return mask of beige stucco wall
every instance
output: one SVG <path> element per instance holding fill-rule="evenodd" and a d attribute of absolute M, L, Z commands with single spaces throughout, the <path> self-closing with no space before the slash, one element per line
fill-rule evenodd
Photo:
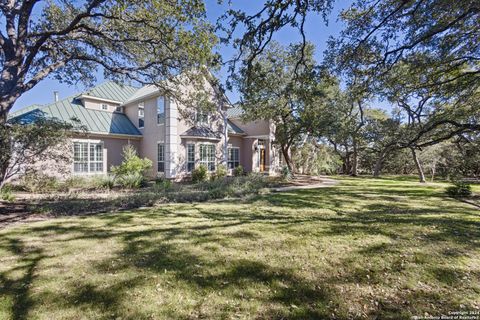
<path fill-rule="evenodd" d="M 270 126 L 268 121 L 263 120 L 259 120 L 247 122 L 243 122 L 240 118 L 235 118 L 231 119 L 228 119 L 242 129 L 247 135 L 248 136 L 254 136 L 269 135 L 270 133 Z"/>
<path fill-rule="evenodd" d="M 106 102 L 98 100 L 87 98 L 83 98 L 82 101 L 85 108 L 103 111 L 114 112 L 119 105 L 111 102 Z M 103 110 L 102 107 L 103 104 L 107 105 L 107 110 Z"/>
<path fill-rule="evenodd" d="M 187 175 L 186 168 L 186 147 L 187 141 L 193 141 L 196 145 L 196 152 L 199 152 L 199 144 L 204 143 L 215 143 L 217 152 L 217 165 L 223 162 L 223 154 L 224 138 L 222 137 L 220 141 L 216 141 L 197 139 L 186 139 L 181 137 L 182 134 L 194 125 L 193 116 L 193 112 L 180 102 L 172 99 L 166 99 L 165 107 L 165 111 L 168 117 L 168 107 L 172 111 L 178 112 L 176 119 L 176 123 L 157 124 L 157 97 L 161 96 L 160 92 L 157 94 L 149 95 L 147 99 L 133 102 L 124 106 L 124 111 L 127 116 L 138 129 L 138 105 L 143 102 L 144 106 L 144 128 L 139 128 L 143 136 L 140 145 L 140 155 L 149 159 L 154 163 L 153 170 L 149 173 L 153 177 L 157 176 L 157 144 L 160 142 L 166 143 L 170 142 L 170 146 L 176 150 L 170 150 L 174 158 L 172 162 L 175 166 L 176 178 L 181 179 Z M 222 135 L 224 130 L 222 113 L 218 112 L 211 112 L 209 127 L 215 131 Z M 174 129 L 176 133 L 176 141 L 167 141 L 166 131 Z M 209 87 L 212 99 L 211 101 L 215 102 L 215 95 L 210 84 L 206 83 Z M 187 92 L 193 88 L 182 88 L 183 92 Z M 184 118 L 184 114 L 189 114 L 189 118 Z M 199 158 L 199 154 L 197 154 L 195 159 Z M 175 119 L 170 118 L 170 122 Z"/>
<path fill-rule="evenodd" d="M 36 162 L 31 168 L 48 176 L 55 177 L 61 180 L 65 179 L 73 175 L 73 141 L 102 141 L 104 146 L 103 152 L 104 158 L 104 172 L 110 171 L 112 165 L 119 165 L 123 160 L 122 150 L 125 145 L 133 145 L 138 151 L 140 146 L 140 140 L 137 138 L 117 137 L 98 135 L 82 135 L 80 136 L 75 136 L 60 145 L 51 148 L 48 152 L 48 159 Z"/>

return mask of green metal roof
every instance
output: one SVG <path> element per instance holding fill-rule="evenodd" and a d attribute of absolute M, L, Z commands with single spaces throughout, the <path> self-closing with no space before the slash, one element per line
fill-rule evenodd
<path fill-rule="evenodd" d="M 29 106 L 28 106 L 14 112 L 9 113 L 8 117 L 9 119 L 14 118 L 26 113 L 40 108 L 44 106 L 43 105 L 37 104 L 33 104 Z"/>
<path fill-rule="evenodd" d="M 131 97 L 135 92 L 139 90 L 139 88 L 127 85 L 117 83 L 113 81 L 108 81 L 101 84 L 81 94 L 103 99 L 112 100 L 118 101 L 123 103 Z"/>
<path fill-rule="evenodd" d="M 140 132 L 129 119 L 125 114 L 121 113 L 103 111 L 85 108 L 77 97 L 79 95 L 75 95 L 45 106 L 37 105 L 30 106 L 10 114 L 9 119 L 17 121 L 21 123 L 29 123 L 34 121 L 38 117 L 51 117 L 69 123 L 76 126 L 81 125 L 89 132 L 93 133 L 108 134 L 115 134 L 141 136 Z M 114 100 L 124 99 L 129 92 L 134 92 L 132 87 L 126 87 L 113 85 L 110 81 L 90 90 L 97 96 L 102 92 L 104 92 L 103 98 Z M 127 88 L 125 93 L 116 98 L 110 94 L 122 87 Z M 87 94 L 92 96 L 92 93 Z M 99 90 L 94 90 L 100 88 Z"/>
<path fill-rule="evenodd" d="M 242 116 L 244 112 L 244 110 L 238 106 L 236 105 L 235 104 L 232 108 L 228 108 L 227 111 L 227 117 L 230 118 L 238 118 Z"/>

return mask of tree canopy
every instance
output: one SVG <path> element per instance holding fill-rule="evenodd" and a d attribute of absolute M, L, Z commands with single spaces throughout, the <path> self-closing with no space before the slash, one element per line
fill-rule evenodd
<path fill-rule="evenodd" d="M 207 22 L 204 3 L 200 0 L 185 0 L 173 1 L 147 0 L 124 1 L 104 0 L 62 1 L 18 0 L 14 1 L 2 1 L 0 5 L 0 74 L 0 121 L 5 122 L 9 111 L 18 98 L 48 76 L 62 82 L 91 84 L 95 79 L 96 69 L 101 67 L 107 76 L 146 83 L 160 85 L 162 80 L 171 79 L 180 73 L 214 65 L 216 58 L 211 50 L 217 41 L 211 25 Z"/>

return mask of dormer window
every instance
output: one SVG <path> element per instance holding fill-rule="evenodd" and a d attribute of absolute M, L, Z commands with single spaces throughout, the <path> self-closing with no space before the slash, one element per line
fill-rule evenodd
<path fill-rule="evenodd" d="M 196 124 L 199 125 L 208 125 L 209 115 L 206 111 L 197 111 L 196 116 Z"/>
<path fill-rule="evenodd" d="M 102 110 L 108 110 L 108 105 L 106 104 L 102 104 L 101 106 Z"/>

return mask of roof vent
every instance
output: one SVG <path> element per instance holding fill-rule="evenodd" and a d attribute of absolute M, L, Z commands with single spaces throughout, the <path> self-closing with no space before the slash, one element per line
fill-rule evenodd
<path fill-rule="evenodd" d="M 59 93 L 58 91 L 54 91 L 53 93 L 54 97 L 54 102 L 58 102 L 59 100 Z"/>

